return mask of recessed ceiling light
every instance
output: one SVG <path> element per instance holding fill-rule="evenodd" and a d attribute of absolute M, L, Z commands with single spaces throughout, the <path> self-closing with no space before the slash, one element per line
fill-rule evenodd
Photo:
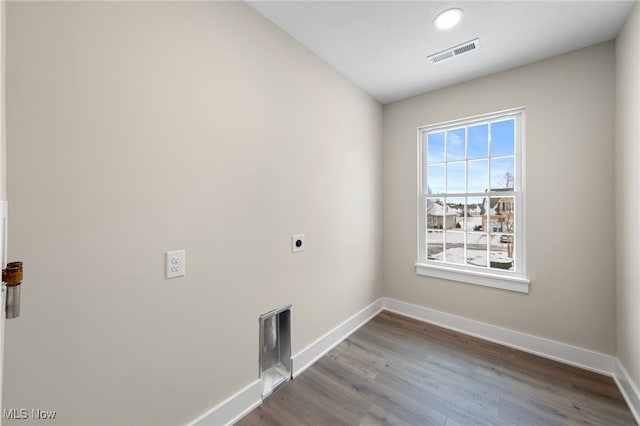
<path fill-rule="evenodd" d="M 461 19 L 463 15 L 463 11 L 458 8 L 453 8 L 446 10 L 437 15 L 433 22 L 434 26 L 439 29 L 449 29 L 455 26 Z"/>

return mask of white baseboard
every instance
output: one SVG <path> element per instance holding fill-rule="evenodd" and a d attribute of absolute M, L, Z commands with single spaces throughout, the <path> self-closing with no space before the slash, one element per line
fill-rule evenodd
<path fill-rule="evenodd" d="M 633 415 L 637 423 L 640 424 L 640 391 L 636 386 L 620 362 L 616 359 L 614 366 L 614 379 Z"/>
<path fill-rule="evenodd" d="M 189 426 L 204 426 L 208 425 L 215 426 L 229 425 L 236 422 L 262 403 L 262 384 L 260 380 L 256 380 L 249 385 L 219 404 L 190 423 Z"/>
<path fill-rule="evenodd" d="M 445 328 L 517 349 L 547 358 L 612 377 L 617 385 L 638 424 L 640 424 L 640 392 L 618 359 L 612 356 L 551 340 L 484 323 L 420 306 L 384 297 L 383 302 L 384 310 L 396 313 Z"/>
<path fill-rule="evenodd" d="M 294 378 L 315 362 L 334 347 L 380 312 L 383 307 L 383 300 L 379 299 L 374 302 L 339 325 L 332 330 L 292 357 L 292 374 Z M 262 382 L 257 380 L 213 408 L 189 424 L 189 426 L 224 425 L 230 425 L 237 421 L 262 403 Z"/>
<path fill-rule="evenodd" d="M 613 376 L 613 366 L 615 358 L 611 356 L 551 340 L 504 328 L 477 321 L 389 298 L 384 298 L 384 309 L 396 313 L 458 332 L 510 347 L 547 358 L 609 376 Z"/>
<path fill-rule="evenodd" d="M 379 313 L 383 308 L 383 297 L 374 302 L 339 325 L 292 357 L 292 375 L 294 378 L 305 370 L 347 337 Z"/>
<path fill-rule="evenodd" d="M 374 302 L 339 325 L 292 357 L 292 376 L 296 377 L 351 334 L 380 312 L 385 310 L 462 333 L 588 370 L 613 377 L 631 410 L 636 420 L 640 425 L 640 393 L 623 367 L 615 357 L 555 341 L 500 327 L 389 298 L 384 297 Z M 192 422 L 189 426 L 222 425 L 232 424 L 261 404 L 262 383 L 259 379 L 249 385 Z"/>

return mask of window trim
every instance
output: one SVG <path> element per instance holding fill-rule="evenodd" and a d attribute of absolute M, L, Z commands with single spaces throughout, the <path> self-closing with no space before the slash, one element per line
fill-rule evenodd
<path fill-rule="evenodd" d="M 529 292 L 530 281 L 527 276 L 526 259 L 526 234 L 525 187 L 525 150 L 526 120 L 525 108 L 522 107 L 417 127 L 417 220 L 418 236 L 417 259 L 415 266 L 417 275 L 426 276 L 525 293 Z M 515 145 L 514 166 L 515 184 L 513 189 L 515 205 L 518 213 L 514 235 L 516 235 L 516 254 L 515 271 L 501 271 L 489 268 L 479 269 L 463 265 L 457 265 L 426 260 L 426 220 L 423 206 L 425 206 L 426 155 L 423 135 L 441 129 L 449 129 L 458 126 L 468 127 L 478 123 L 493 121 L 506 117 L 510 118 L 517 117 L 516 122 L 519 129 L 519 140 Z M 465 196 L 470 193 L 464 193 L 459 196 Z"/>

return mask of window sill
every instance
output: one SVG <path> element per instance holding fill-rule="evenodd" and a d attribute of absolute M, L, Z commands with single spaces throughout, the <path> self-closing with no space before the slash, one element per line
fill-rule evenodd
<path fill-rule="evenodd" d="M 507 276 L 495 274 L 472 271 L 464 271 L 443 266 L 435 266 L 416 263 L 416 274 L 426 276 L 466 283 L 507 290 L 524 293 L 528 293 L 530 281 L 529 279 L 516 276 Z"/>

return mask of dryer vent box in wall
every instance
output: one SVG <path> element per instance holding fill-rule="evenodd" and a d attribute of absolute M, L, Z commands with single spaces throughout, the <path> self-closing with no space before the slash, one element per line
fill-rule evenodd
<path fill-rule="evenodd" d="M 259 340 L 260 350 L 259 362 L 260 374 L 260 378 L 262 382 L 262 398 L 266 397 L 291 378 L 291 304 L 278 309 L 267 313 L 260 316 L 259 320 L 260 326 L 260 336 Z"/>

